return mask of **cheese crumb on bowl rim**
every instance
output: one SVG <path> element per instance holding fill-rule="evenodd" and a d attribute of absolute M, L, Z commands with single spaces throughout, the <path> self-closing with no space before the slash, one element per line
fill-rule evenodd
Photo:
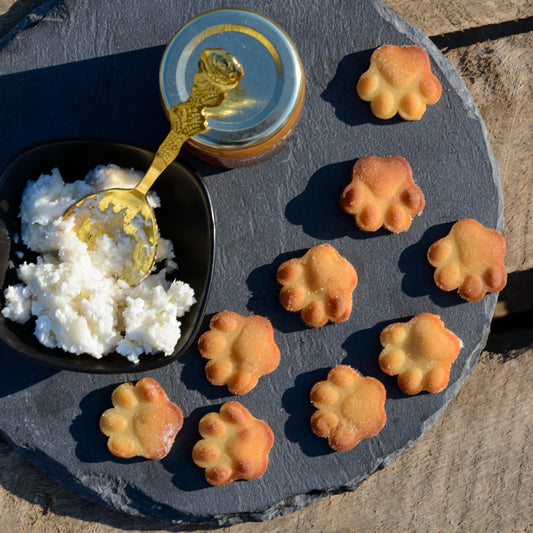
<path fill-rule="evenodd" d="M 152 370 L 173 362 L 186 352 L 196 337 L 204 316 L 210 288 L 214 261 L 215 230 L 213 213 L 208 192 L 199 176 L 183 163 L 173 162 L 154 186 L 162 205 L 155 211 L 161 235 L 172 243 L 179 267 L 176 276 L 193 288 L 196 302 L 181 319 L 181 335 L 172 353 L 168 356 L 161 352 L 141 355 L 138 364 L 116 353 L 96 359 L 86 354 L 76 355 L 68 353 L 59 348 L 45 348 L 34 335 L 35 319 L 20 325 L 0 315 L 0 354 L 4 351 L 14 353 L 32 361 L 61 369 L 95 373 L 128 373 Z M 65 182 L 77 181 L 84 178 L 88 172 L 99 165 L 112 163 L 120 167 L 146 171 L 154 154 L 142 149 L 118 143 L 94 140 L 61 140 L 29 147 L 11 159 L 0 176 L 0 309 L 5 305 L 4 289 L 11 285 L 20 284 L 15 267 L 26 261 L 35 263 L 36 255 L 21 243 L 19 211 L 24 186 L 28 180 L 34 180 L 58 167 Z"/>

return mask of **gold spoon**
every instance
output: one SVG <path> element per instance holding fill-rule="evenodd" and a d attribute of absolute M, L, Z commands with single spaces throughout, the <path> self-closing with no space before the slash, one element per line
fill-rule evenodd
<path fill-rule="evenodd" d="M 169 110 L 171 130 L 159 148 L 147 172 L 134 188 L 126 189 L 114 188 L 96 192 L 86 196 L 68 208 L 63 215 L 64 219 L 74 215 L 74 230 L 80 240 L 87 243 L 89 249 L 94 246 L 97 237 L 105 233 L 113 238 L 120 237 L 125 234 L 133 241 L 133 254 L 131 262 L 127 261 L 122 272 L 116 276 L 133 286 L 149 274 L 156 256 L 158 230 L 155 216 L 146 199 L 146 194 L 155 181 L 177 156 L 184 142 L 207 128 L 207 121 L 204 115 L 204 108 L 219 106 L 224 100 L 227 92 L 235 88 L 243 77 L 243 70 L 236 58 L 222 49 L 207 49 L 202 52 L 189 98 Z"/>

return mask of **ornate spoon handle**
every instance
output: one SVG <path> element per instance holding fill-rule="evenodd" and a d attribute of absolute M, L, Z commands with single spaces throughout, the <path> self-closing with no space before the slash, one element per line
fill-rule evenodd
<path fill-rule="evenodd" d="M 198 65 L 199 69 L 194 78 L 189 98 L 169 110 L 171 129 L 168 135 L 159 147 L 149 169 L 135 188 L 141 194 L 145 195 L 156 180 L 178 155 L 184 142 L 191 137 L 207 129 L 207 121 L 204 114 L 205 107 L 216 107 L 224 101 L 227 92 L 236 87 L 242 78 L 243 74 L 242 67 L 235 57 L 222 49 L 207 49 L 202 52 Z"/>

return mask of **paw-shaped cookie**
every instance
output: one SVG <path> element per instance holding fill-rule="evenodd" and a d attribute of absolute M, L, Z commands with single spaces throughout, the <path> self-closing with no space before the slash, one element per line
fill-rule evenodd
<path fill-rule="evenodd" d="M 383 349 L 379 356 L 379 365 L 386 374 L 393 375 L 398 375 L 398 386 L 404 393 L 412 395 L 425 390 L 431 393 L 441 392 L 448 384 L 450 368 L 457 357 L 462 346 L 461 340 L 452 332 L 446 329 L 439 316 L 427 313 L 422 313 L 414 317 L 408 322 L 391 324 L 382 331 L 380 338 Z"/>
<path fill-rule="evenodd" d="M 333 450 L 342 452 L 350 450 L 358 444 L 361 440 L 375 436 L 383 427 L 386 421 L 386 416 L 384 405 L 386 396 L 385 387 L 376 379 L 362 376 L 356 371 L 347 365 L 337 365 L 328 372 L 327 380 L 318 382 L 312 387 L 310 395 L 311 401 L 316 409 L 311 418 L 311 427 L 314 433 L 320 437 L 327 438 L 330 446 Z"/>
<path fill-rule="evenodd" d="M 165 392 L 158 382 L 151 378 L 142 378 L 135 386 L 131 383 L 125 383 L 118 386 L 112 393 L 112 402 L 114 407 L 105 411 L 100 418 L 100 429 L 108 438 L 108 447 L 113 455 L 123 458 L 129 458 L 137 455 L 150 459 L 160 459 L 167 455 L 171 448 L 175 438 L 183 424 L 183 416 L 180 408 L 169 400 Z"/>
<path fill-rule="evenodd" d="M 193 448 L 192 455 L 195 464 L 206 469 L 205 475 L 208 482 L 213 485 L 218 486 L 226 485 L 237 479 L 253 480 L 262 476 L 266 471 L 268 464 L 268 454 L 274 443 L 274 436 L 270 426 L 266 423 L 253 417 L 246 408 L 234 400 L 221 405 L 220 413 L 212 412 L 204 416 L 199 423 L 199 431 L 203 439 L 197 442 Z"/>
<path fill-rule="evenodd" d="M 434 279 L 437 286 L 444 291 L 451 291 L 458 288 L 459 295 L 464 299 L 471 302 L 479 301 L 488 293 L 500 292 L 505 287 L 507 280 L 507 275 L 504 263 L 506 244 L 504 237 L 497 231 L 485 227 L 473 219 L 462 219 L 453 225 L 448 235 L 432 244 L 429 249 L 427 255 L 429 263 L 436 268 L 434 275 Z"/>
<path fill-rule="evenodd" d="M 292 312 L 301 311 L 301 316 L 304 323 L 311 327 L 320 327 L 329 321 L 336 322 L 343 322 L 349 318 L 352 308 L 352 293 L 357 284 L 357 274 L 353 266 L 330 245 L 322 244 L 308 250 L 303 257 L 288 260 L 278 267 L 277 280 L 283 286 L 279 296 L 280 302 L 285 309 Z"/>
<path fill-rule="evenodd" d="M 269 373 L 276 369 L 280 360 L 280 351 L 274 340 L 274 331 L 269 321 L 264 317 L 257 315 L 245 317 L 230 311 L 223 311 L 213 316 L 210 322 L 210 330 L 202 334 L 198 342 L 198 347 L 202 356 L 210 360 L 207 364 L 205 369 L 208 380 L 215 385 L 227 385 L 229 390 L 234 394 L 243 394 L 254 388 L 261 376 Z"/>
<path fill-rule="evenodd" d="M 390 45 L 385 45 L 376 49 L 371 56 L 370 67 L 360 78 L 357 84 L 357 92 L 362 100 L 371 102 L 371 110 L 378 118 L 389 119 L 397 113 L 405 120 L 419 120 L 425 112 L 427 106 L 435 103 L 439 100 L 442 91 L 441 84 L 432 72 L 428 55 L 422 48 L 413 45 L 401 47 Z"/>
<path fill-rule="evenodd" d="M 352 181 L 344 190 L 341 196 L 340 205 L 346 213 L 353 215 L 357 226 L 364 231 L 372 232 L 377 230 L 383 226 L 390 231 L 396 233 L 405 231 L 410 227 L 412 217 L 421 213 L 425 204 L 424 194 L 414 182 L 410 165 L 403 157 L 397 156 L 380 157 L 376 156 L 364 156 L 355 163 L 352 172 Z"/>

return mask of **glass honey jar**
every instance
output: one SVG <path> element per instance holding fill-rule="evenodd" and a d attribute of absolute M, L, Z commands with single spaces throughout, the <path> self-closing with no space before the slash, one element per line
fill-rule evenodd
<path fill-rule="evenodd" d="M 187 100 L 194 75 L 197 71 L 200 54 L 207 48 L 221 48 L 234 55 L 243 68 L 244 75 L 238 86 L 227 94 L 226 98 L 220 106 L 206 110 L 207 129 L 186 142 L 185 147 L 196 156 L 211 164 L 232 168 L 256 164 L 273 155 L 284 146 L 296 128 L 303 105 L 305 90 L 305 78 L 302 63 L 294 44 L 284 30 L 267 17 L 248 9 L 223 8 L 206 12 L 187 22 L 175 35 L 166 48 L 160 67 L 160 89 L 165 110 Z"/>

